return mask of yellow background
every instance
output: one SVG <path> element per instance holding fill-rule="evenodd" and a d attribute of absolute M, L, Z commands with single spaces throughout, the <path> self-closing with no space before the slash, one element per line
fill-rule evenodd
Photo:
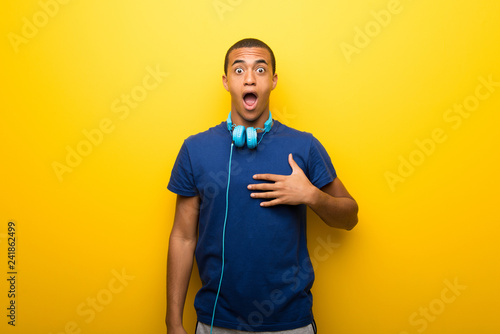
<path fill-rule="evenodd" d="M 278 86 L 271 96 L 271 109 L 275 118 L 293 127 L 313 133 L 329 151 L 339 175 L 360 206 L 359 225 L 351 232 L 330 229 L 310 212 L 309 248 L 317 251 L 314 310 L 320 333 L 358 334 L 471 333 L 500 333 L 499 250 L 498 173 L 500 86 L 480 87 L 482 79 L 500 82 L 500 4 L 497 0 L 469 1 L 380 0 L 366 1 L 251 1 L 247 0 L 193 1 L 16 1 L 1 1 L 0 45 L 1 89 L 0 147 L 1 161 L 0 185 L 1 333 L 165 333 L 164 318 L 167 241 L 173 218 L 175 196 L 166 189 L 173 163 L 184 138 L 226 120 L 231 100 L 221 84 L 224 52 L 237 40 L 247 37 L 261 38 L 272 47 L 277 58 Z M 16 222 L 17 246 L 16 327 L 7 325 L 7 222 Z M 188 295 L 184 319 L 187 332 L 193 333 L 195 317 L 192 301 L 200 283 L 194 274 Z M 88 154 L 58 178 L 53 162 L 66 164 L 68 148 L 78 149 Z M 449 109 L 464 103 L 472 103 L 470 116 L 450 119 Z M 446 139 L 423 152 L 415 142 L 427 142 L 437 128 Z M 87 146 L 85 133 L 101 127 L 108 132 L 95 137 L 96 145 Z M 135 93 L 134 108 L 125 106 L 121 99 Z M 390 182 L 387 175 L 397 175 L 400 168 L 405 176 Z M 412 157 L 413 169 L 399 166 Z M 117 272 L 126 274 L 124 283 L 116 278 Z M 461 286 L 454 294 L 447 283 Z M 475 101 L 476 88 L 485 98 Z M 149 71 L 161 72 L 155 82 Z M 326 243 L 335 244 L 335 250 L 321 247 Z"/>

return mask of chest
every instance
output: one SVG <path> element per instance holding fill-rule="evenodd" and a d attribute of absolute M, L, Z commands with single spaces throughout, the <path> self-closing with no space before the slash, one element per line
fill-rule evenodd
<path fill-rule="evenodd" d="M 193 169 L 194 175 L 199 193 L 203 196 L 209 195 L 213 197 L 223 193 L 226 189 L 229 177 L 231 189 L 237 191 L 247 191 L 248 184 L 262 182 L 253 180 L 253 175 L 258 174 L 268 174 L 289 175 L 292 171 L 288 161 L 288 154 L 292 153 L 295 161 L 306 173 L 306 162 L 304 158 L 305 152 L 294 151 L 294 148 L 280 147 L 267 147 L 264 145 L 259 145 L 256 149 L 240 148 L 233 147 L 231 157 L 231 147 L 229 143 L 225 149 L 223 149 L 209 157 L 206 154 L 205 157 L 194 162 Z"/>

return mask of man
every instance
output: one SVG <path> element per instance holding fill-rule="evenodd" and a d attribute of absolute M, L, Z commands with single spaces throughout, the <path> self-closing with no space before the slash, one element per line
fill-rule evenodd
<path fill-rule="evenodd" d="M 325 149 L 311 134 L 292 129 L 271 118 L 269 108 L 269 96 L 277 83 L 276 64 L 273 52 L 265 43 L 255 39 L 244 39 L 232 46 L 227 52 L 224 66 L 223 85 L 231 95 L 231 110 L 227 121 L 185 140 L 174 166 L 168 189 L 177 194 L 176 210 L 169 245 L 167 272 L 167 329 L 169 334 L 186 333 L 182 325 L 183 308 L 195 254 L 203 286 L 196 295 L 195 304 L 198 319 L 197 334 L 210 333 L 243 333 L 247 332 L 305 334 L 316 332 L 312 310 L 311 290 L 314 275 L 306 244 L 306 207 L 308 206 L 329 226 L 350 230 L 357 224 L 357 204 L 340 181 Z"/>

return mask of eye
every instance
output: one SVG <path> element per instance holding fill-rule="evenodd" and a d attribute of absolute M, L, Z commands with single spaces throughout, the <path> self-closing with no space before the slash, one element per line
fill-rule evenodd
<path fill-rule="evenodd" d="M 235 73 L 238 74 L 242 74 L 243 73 L 243 69 L 239 68 L 237 68 L 236 70 L 235 68 Z"/>
<path fill-rule="evenodd" d="M 260 66 L 257 70 L 258 73 L 265 73 L 265 68 L 261 67 Z"/>

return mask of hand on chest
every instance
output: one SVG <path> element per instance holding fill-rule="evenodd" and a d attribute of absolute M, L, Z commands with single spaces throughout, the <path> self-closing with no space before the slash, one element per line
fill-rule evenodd
<path fill-rule="evenodd" d="M 208 159 L 200 162 L 198 168 L 194 169 L 200 193 L 205 194 L 209 193 L 213 196 L 224 194 L 227 186 L 228 176 L 230 176 L 230 187 L 231 191 L 243 191 L 248 192 L 247 188 L 248 184 L 266 182 L 252 179 L 254 174 L 266 174 L 289 175 L 293 172 L 288 160 L 288 153 L 294 153 L 294 160 L 305 173 L 306 171 L 303 154 L 292 152 L 266 149 L 263 144 L 256 149 L 254 151 L 247 148 L 233 148 L 233 154 L 231 164 L 231 174 L 228 173 L 229 161 L 229 147 L 228 150 L 227 159 Z"/>

